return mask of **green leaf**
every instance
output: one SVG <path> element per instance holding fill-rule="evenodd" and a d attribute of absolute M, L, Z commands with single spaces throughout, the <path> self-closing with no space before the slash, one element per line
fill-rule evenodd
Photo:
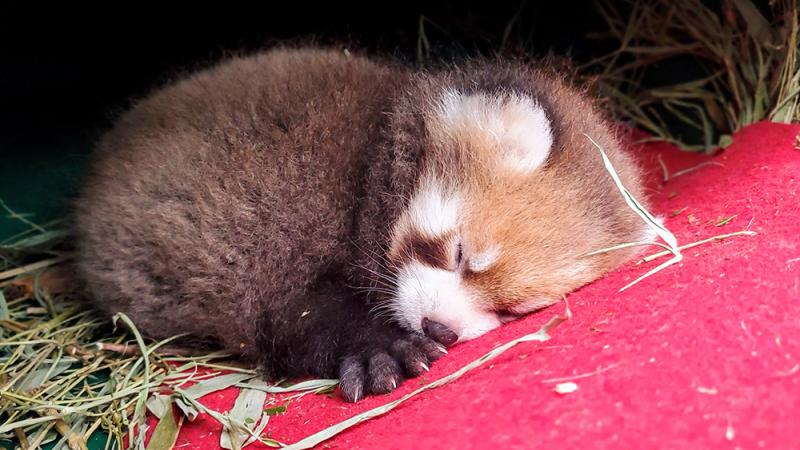
<path fill-rule="evenodd" d="M 274 407 L 265 409 L 264 412 L 269 416 L 273 416 L 284 413 L 287 411 L 287 406 L 288 405 L 285 404 Z"/>
<path fill-rule="evenodd" d="M 8 306 L 2 290 L 0 288 L 0 320 L 6 320 L 10 319 L 10 316 Z"/>
<path fill-rule="evenodd" d="M 717 227 L 721 227 L 725 225 L 738 216 L 736 215 L 732 215 L 734 216 L 726 217 L 714 225 Z"/>
<path fill-rule="evenodd" d="M 174 446 L 183 421 L 182 417 L 176 422 L 171 406 L 171 402 L 167 402 L 167 409 L 159 421 L 155 428 L 148 444 L 145 450 L 171 450 Z"/>

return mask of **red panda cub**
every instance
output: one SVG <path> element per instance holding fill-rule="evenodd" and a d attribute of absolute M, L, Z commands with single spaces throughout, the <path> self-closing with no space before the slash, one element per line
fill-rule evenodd
<path fill-rule="evenodd" d="M 185 332 L 189 340 L 218 346 L 259 367 L 267 376 L 339 376 L 341 393 L 348 402 L 395 389 L 403 379 L 421 374 L 451 345 L 480 336 L 504 322 L 556 302 L 563 295 L 617 267 L 632 255 L 623 251 L 587 256 L 591 251 L 622 242 L 637 241 L 647 232 L 644 223 L 625 205 L 586 134 L 602 145 L 627 188 L 642 198 L 641 173 L 586 94 L 567 85 L 557 74 L 530 63 L 479 60 L 437 71 L 417 71 L 399 64 L 322 49 L 275 49 L 247 57 L 238 57 L 180 80 L 137 102 L 100 141 L 76 206 L 77 266 L 91 301 L 107 314 L 125 312 L 143 333 L 157 340 Z"/>

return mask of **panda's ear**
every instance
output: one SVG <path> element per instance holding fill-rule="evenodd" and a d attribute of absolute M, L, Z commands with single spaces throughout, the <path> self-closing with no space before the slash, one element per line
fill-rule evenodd
<path fill-rule="evenodd" d="M 542 165 L 549 155 L 553 142 L 552 130 L 549 119 L 541 106 L 528 96 L 518 94 L 491 96 L 482 93 L 466 95 L 453 91 L 446 91 L 442 97 L 439 107 L 439 121 L 447 130 L 467 130 L 466 136 L 482 135 L 490 138 L 498 143 L 502 165 L 512 170 L 525 173 L 533 171 Z"/>
<path fill-rule="evenodd" d="M 528 97 L 514 96 L 507 100 L 499 113 L 502 117 L 504 131 L 500 138 L 503 151 L 504 162 L 508 167 L 521 172 L 532 172 L 543 164 L 549 155 L 553 142 L 552 132 L 549 120 L 544 110 Z"/>

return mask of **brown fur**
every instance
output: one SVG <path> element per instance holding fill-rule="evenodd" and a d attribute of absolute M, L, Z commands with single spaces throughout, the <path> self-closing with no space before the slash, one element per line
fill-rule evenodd
<path fill-rule="evenodd" d="M 618 265 L 627 255 L 610 254 L 587 259 L 592 270 L 572 278 L 556 274 L 590 250 L 627 240 L 641 231 L 637 219 L 628 213 L 583 132 L 602 143 L 629 188 L 641 195 L 637 170 L 589 101 L 551 74 L 531 69 L 529 65 L 483 62 L 436 72 L 413 74 L 405 67 L 329 50 L 276 49 L 249 57 L 236 58 L 181 80 L 137 103 L 102 139 L 76 209 L 79 244 L 78 267 L 94 303 L 109 314 L 124 311 L 149 337 L 162 338 L 181 333 L 214 342 L 277 375 L 341 376 L 344 397 L 355 401 L 367 392 L 389 392 L 403 376 L 415 376 L 442 353 L 431 340 L 370 317 L 370 305 L 386 296 L 378 289 L 362 293 L 358 287 L 375 285 L 377 277 L 392 277 L 385 255 L 393 247 L 397 258 L 418 252 L 433 265 L 454 267 L 451 238 L 431 242 L 409 229 L 399 235 L 391 233 L 421 175 L 430 172 L 467 188 L 470 195 L 465 231 L 474 238 L 464 245 L 480 246 L 485 239 L 503 242 L 503 257 L 486 272 L 467 274 L 465 279 L 486 294 L 485 303 L 496 309 L 509 308 L 524 297 L 560 295 Z M 493 148 L 466 130 L 453 136 L 457 143 L 443 139 L 429 113 L 434 97 L 444 89 L 524 92 L 543 104 L 555 127 L 555 151 L 534 177 L 477 170 L 491 165 Z"/>
<path fill-rule="evenodd" d="M 359 58 L 348 58 L 339 53 L 308 50 L 276 50 L 250 58 L 238 59 L 196 74 L 136 104 L 101 141 L 93 167 L 78 203 L 78 226 L 81 233 L 81 268 L 97 304 L 111 312 L 126 311 L 140 328 L 157 339 L 184 332 L 220 339 L 225 347 L 255 358 L 253 315 L 264 307 L 259 302 L 280 302 L 294 291 L 306 289 L 330 264 L 351 259 L 349 241 L 357 206 L 360 173 L 375 155 L 367 151 L 380 145 L 382 120 L 405 73 Z"/>

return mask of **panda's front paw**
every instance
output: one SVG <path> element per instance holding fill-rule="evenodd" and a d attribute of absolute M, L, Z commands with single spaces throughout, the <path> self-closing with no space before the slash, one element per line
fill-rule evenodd
<path fill-rule="evenodd" d="M 396 339 L 388 345 L 371 347 L 367 346 L 361 351 L 343 358 L 339 368 L 340 389 L 342 397 L 349 402 L 355 402 L 361 400 L 366 394 L 383 394 L 391 392 L 399 386 L 404 379 L 418 376 L 429 370 L 431 363 L 447 353 L 444 346 L 427 337 L 414 333 Z"/>

